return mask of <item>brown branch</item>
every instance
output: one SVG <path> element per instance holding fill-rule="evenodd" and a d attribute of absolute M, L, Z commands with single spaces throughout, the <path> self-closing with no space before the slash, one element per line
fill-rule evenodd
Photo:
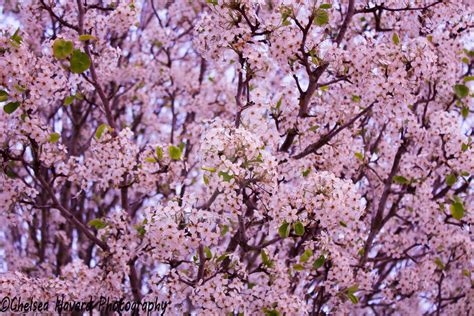
<path fill-rule="evenodd" d="M 326 134 L 321 137 L 317 142 L 309 145 L 300 153 L 292 157 L 295 159 L 299 159 L 303 158 L 312 153 L 314 153 L 319 149 L 328 143 L 332 138 L 351 125 L 362 116 L 366 114 L 373 107 L 376 102 L 374 102 L 346 123 L 338 128 L 332 130 Z"/>
<path fill-rule="evenodd" d="M 195 281 L 196 283 L 203 279 L 205 270 L 205 266 L 206 258 L 204 252 L 204 248 L 202 244 L 200 244 L 198 249 L 199 261 L 198 273 L 197 278 Z"/>
<path fill-rule="evenodd" d="M 135 267 L 136 257 L 135 259 L 130 261 L 129 263 L 130 271 L 129 276 L 130 280 L 130 284 L 132 291 L 133 296 L 135 301 L 141 301 L 140 281 Z"/>
<path fill-rule="evenodd" d="M 431 7 L 441 3 L 443 2 L 443 0 L 439 0 L 435 2 L 430 4 L 423 7 L 410 7 L 409 5 L 403 8 L 392 8 L 386 7 L 382 5 L 378 5 L 371 8 L 365 8 L 360 10 L 356 10 L 355 13 L 369 13 L 374 12 L 378 10 L 383 10 L 392 12 L 409 11 L 421 11 L 426 10 Z"/>
<path fill-rule="evenodd" d="M 348 8 L 347 13 L 339 32 L 337 37 L 336 38 L 336 43 L 340 44 L 342 41 L 350 23 L 353 15 L 354 15 L 354 6 L 355 0 L 349 0 Z"/>
<path fill-rule="evenodd" d="M 313 71 L 310 70 L 307 63 L 308 53 L 304 49 L 304 45 L 308 31 L 309 31 L 311 24 L 304 27 L 295 19 L 299 27 L 303 32 L 303 40 L 300 49 L 303 55 L 303 65 L 308 66 L 306 68 L 309 78 L 309 82 L 306 91 L 302 92 L 300 88 L 299 110 L 298 115 L 301 117 L 308 117 L 308 108 L 312 97 L 318 87 L 318 81 L 329 65 L 328 63 L 324 63 L 318 67 Z M 355 0 L 349 0 L 347 13 L 342 24 L 337 37 L 336 36 L 335 42 L 339 45 L 342 41 L 354 14 L 354 6 Z M 297 129 L 293 128 L 288 131 L 284 142 L 278 150 L 286 153 L 293 142 L 297 134 Z M 310 23 L 312 23 L 312 19 L 310 19 Z M 298 84 L 297 77 L 296 79 Z"/>
<path fill-rule="evenodd" d="M 38 175 L 37 178 L 41 183 L 43 187 L 49 195 L 53 202 L 55 206 L 65 218 L 71 222 L 82 232 L 92 241 L 100 247 L 105 251 L 109 250 L 108 249 L 108 245 L 104 241 L 100 240 L 81 222 L 68 210 L 59 202 L 54 193 L 52 189 L 47 182 L 43 179 L 41 175 Z"/>
<path fill-rule="evenodd" d="M 218 189 L 216 189 L 213 193 L 211 197 L 210 197 L 208 201 L 196 207 L 198 209 L 204 210 L 209 208 L 216 199 L 217 197 L 221 192 L 220 193 Z"/>
<path fill-rule="evenodd" d="M 61 17 L 54 13 L 53 9 L 45 4 L 44 1 L 45 0 L 40 0 L 41 3 L 44 9 L 53 17 L 61 24 L 65 26 L 74 30 L 79 31 L 79 29 L 78 27 L 73 25 L 66 21 Z M 54 26 L 53 27 L 54 29 Z"/>
<path fill-rule="evenodd" d="M 363 266 L 367 260 L 369 252 L 372 246 L 374 240 L 377 234 L 382 227 L 383 221 L 383 215 L 384 211 L 388 198 L 390 194 L 391 185 L 394 177 L 398 171 L 399 165 L 403 154 L 406 150 L 407 145 L 405 139 L 402 138 L 402 143 L 399 147 L 395 155 L 391 170 L 385 182 L 384 189 L 377 208 L 375 216 L 372 219 L 370 231 L 369 235 L 365 243 L 364 248 L 364 254 L 361 258 L 359 266 Z"/>
<path fill-rule="evenodd" d="M 108 124 L 112 129 L 112 135 L 117 137 L 117 127 L 114 120 L 110 109 L 110 105 L 109 100 L 106 95 L 104 91 L 98 81 L 98 78 L 96 72 L 94 63 L 88 42 L 84 42 L 84 51 L 89 57 L 91 61 L 90 72 L 92 78 L 91 82 L 94 87 L 98 93 L 102 103 Z M 84 31 L 83 27 L 84 19 L 84 9 L 81 0 L 77 0 L 78 12 L 78 22 L 79 26 L 78 31 L 79 35 L 82 35 Z"/>

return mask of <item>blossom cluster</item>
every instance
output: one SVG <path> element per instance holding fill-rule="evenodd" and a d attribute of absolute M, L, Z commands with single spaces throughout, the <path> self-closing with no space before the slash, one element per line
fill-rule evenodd
<path fill-rule="evenodd" d="M 50 302 L 63 293 L 68 300 L 87 300 L 98 295 L 131 300 L 167 300 L 170 314 L 229 315 L 366 315 L 370 314 L 469 315 L 474 313 L 473 169 L 474 23 L 470 1 L 254 0 L 2 1 L 0 52 L 0 294 Z"/>

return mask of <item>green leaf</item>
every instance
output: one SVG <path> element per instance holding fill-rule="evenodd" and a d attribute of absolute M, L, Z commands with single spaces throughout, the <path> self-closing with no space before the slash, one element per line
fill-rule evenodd
<path fill-rule="evenodd" d="M 463 203 L 459 200 L 455 201 L 450 205 L 450 213 L 455 219 L 460 220 L 464 217 L 464 208 Z"/>
<path fill-rule="evenodd" d="M 159 160 L 162 160 L 163 158 L 163 149 L 159 146 L 158 145 L 155 149 L 156 154 Z"/>
<path fill-rule="evenodd" d="M 469 113 L 469 108 L 467 106 L 463 106 L 461 109 L 461 114 L 464 120 L 468 117 Z"/>
<path fill-rule="evenodd" d="M 464 49 L 465 54 L 470 57 L 474 58 L 474 50 L 470 50 Z"/>
<path fill-rule="evenodd" d="M 17 84 L 15 84 L 14 87 L 18 92 L 23 93 L 27 91 L 27 88 Z"/>
<path fill-rule="evenodd" d="M 304 225 L 299 221 L 295 223 L 294 223 L 293 227 L 296 235 L 299 236 L 303 236 L 305 231 Z"/>
<path fill-rule="evenodd" d="M 404 185 L 410 183 L 408 179 L 403 176 L 397 175 L 393 177 L 393 182 Z"/>
<path fill-rule="evenodd" d="M 91 65 L 91 61 L 88 55 L 80 50 L 79 49 L 75 49 L 72 53 L 71 59 L 70 62 L 70 69 L 72 73 L 80 74 L 87 70 Z"/>
<path fill-rule="evenodd" d="M 287 26 L 291 24 L 291 22 L 287 19 L 291 16 L 292 12 L 292 9 L 289 7 L 284 7 L 281 13 L 282 25 Z"/>
<path fill-rule="evenodd" d="M 261 256 L 262 262 L 265 266 L 270 267 L 274 266 L 273 265 L 273 263 L 268 256 L 265 250 L 262 249 L 260 254 Z"/>
<path fill-rule="evenodd" d="M 469 88 L 465 85 L 458 84 L 454 86 L 454 92 L 459 99 L 461 99 L 465 97 L 469 94 Z"/>
<path fill-rule="evenodd" d="M 146 157 L 144 160 L 147 162 L 151 163 L 155 163 L 158 161 L 153 157 Z"/>
<path fill-rule="evenodd" d="M 322 9 L 330 9 L 332 8 L 332 4 L 328 3 L 324 4 L 321 4 L 320 7 Z"/>
<path fill-rule="evenodd" d="M 277 102 L 276 106 L 276 110 L 279 111 L 282 103 L 283 97 L 283 95 L 282 95 Z"/>
<path fill-rule="evenodd" d="M 54 143 L 58 142 L 60 138 L 61 135 L 58 133 L 51 133 L 49 138 L 49 142 Z"/>
<path fill-rule="evenodd" d="M 21 44 L 22 40 L 22 38 L 19 34 L 19 28 L 17 28 L 17 29 L 13 35 L 10 38 L 12 42 L 13 46 L 17 47 Z"/>
<path fill-rule="evenodd" d="M 264 307 L 264 312 L 265 316 L 280 316 L 280 314 L 277 310 L 273 309 L 274 310 L 269 310 L 265 308 Z"/>
<path fill-rule="evenodd" d="M 168 152 L 171 159 L 174 160 L 180 160 L 181 158 L 182 152 L 180 148 L 173 145 L 170 145 L 168 148 Z"/>
<path fill-rule="evenodd" d="M 220 232 L 221 236 L 227 235 L 226 234 L 229 230 L 229 226 L 227 225 L 221 225 L 221 234 Z"/>
<path fill-rule="evenodd" d="M 314 49 L 315 48 L 311 49 L 308 53 L 310 54 L 312 62 L 316 65 L 319 65 L 319 60 Z"/>
<path fill-rule="evenodd" d="M 203 176 L 203 180 L 206 186 L 207 185 L 209 184 L 209 179 L 205 173 Z"/>
<path fill-rule="evenodd" d="M 474 81 L 474 76 L 467 76 L 463 78 L 463 80 L 465 83 L 470 81 Z"/>
<path fill-rule="evenodd" d="M 444 270 L 445 268 L 445 266 L 440 258 L 436 258 L 434 261 L 434 262 L 440 270 Z"/>
<path fill-rule="evenodd" d="M 207 259 L 211 259 L 212 257 L 212 253 L 210 249 L 208 248 L 210 247 L 205 246 L 204 248 L 204 252 Z"/>
<path fill-rule="evenodd" d="M 320 90 L 325 92 L 329 91 L 329 87 L 330 86 L 327 85 L 319 87 Z"/>
<path fill-rule="evenodd" d="M 358 297 L 351 293 L 348 293 L 347 296 L 353 304 L 357 304 L 359 301 Z"/>
<path fill-rule="evenodd" d="M 320 126 L 318 125 L 313 125 L 315 126 L 311 126 L 308 130 L 314 132 L 318 129 L 319 129 Z"/>
<path fill-rule="evenodd" d="M 445 180 L 447 185 L 451 187 L 452 186 L 456 183 L 457 179 L 456 175 L 454 174 L 450 174 L 446 176 Z"/>
<path fill-rule="evenodd" d="M 313 22 L 318 26 L 322 26 L 328 24 L 329 20 L 329 14 L 323 9 L 317 9 L 314 14 L 314 18 Z"/>
<path fill-rule="evenodd" d="M 392 38 L 392 40 L 395 45 L 399 45 L 400 41 L 399 37 L 397 33 L 393 33 Z"/>
<path fill-rule="evenodd" d="M 80 35 L 79 38 L 80 41 L 94 41 L 98 40 L 98 38 L 92 35 L 88 34 L 82 34 L 84 35 Z"/>
<path fill-rule="evenodd" d="M 217 6 L 218 4 L 218 0 L 207 0 L 205 1 L 209 4 L 213 4 L 211 5 Z"/>
<path fill-rule="evenodd" d="M 219 262 L 225 260 L 228 256 L 228 254 L 226 253 L 222 254 L 221 256 L 217 257 L 216 261 Z"/>
<path fill-rule="evenodd" d="M 99 139 L 101 138 L 106 129 L 110 128 L 109 127 L 107 124 L 103 123 L 97 128 L 95 135 L 96 138 Z"/>
<path fill-rule="evenodd" d="M 10 114 L 17 110 L 17 109 L 20 105 L 20 102 L 16 101 L 14 102 L 10 102 L 6 104 L 3 108 L 4 112 L 8 114 Z"/>
<path fill-rule="evenodd" d="M 202 167 L 201 169 L 205 171 L 208 171 L 214 173 L 212 172 L 216 172 L 216 168 L 210 167 Z"/>
<path fill-rule="evenodd" d="M 145 234 L 146 233 L 145 226 L 148 222 L 149 221 L 145 218 L 141 224 L 134 225 L 134 227 L 137 231 L 140 237 L 143 237 Z"/>
<path fill-rule="evenodd" d="M 10 169 L 7 169 L 5 172 L 6 176 L 10 178 L 16 178 L 16 174 Z"/>
<path fill-rule="evenodd" d="M 302 175 L 304 176 L 302 177 L 307 177 L 311 171 L 311 168 L 310 167 L 308 168 L 307 169 L 303 171 Z"/>
<path fill-rule="evenodd" d="M 357 95 L 352 95 L 352 101 L 357 102 L 357 103 L 361 101 L 361 97 Z"/>
<path fill-rule="evenodd" d="M 468 150 L 469 149 L 469 145 L 464 143 L 462 143 L 461 148 L 462 152 L 464 152 Z"/>
<path fill-rule="evenodd" d="M 304 270 L 304 266 L 300 264 L 294 264 L 293 267 L 293 269 L 297 271 L 301 271 Z"/>
<path fill-rule="evenodd" d="M 325 10 L 321 9 L 317 9 L 314 13 L 314 17 L 313 22 L 318 26 L 322 26 L 328 24 L 329 20 L 329 16 L 327 12 Z"/>
<path fill-rule="evenodd" d="M 143 225 L 138 225 L 136 226 L 135 227 L 135 228 L 137 231 L 140 237 L 143 237 L 145 235 L 146 231 Z"/>
<path fill-rule="evenodd" d="M 217 174 L 222 177 L 225 182 L 231 182 L 229 181 L 235 177 L 230 175 L 229 174 L 229 173 L 221 171 Z"/>
<path fill-rule="evenodd" d="M 157 47 L 157 48 L 161 48 L 163 46 L 163 42 L 162 42 L 158 40 L 154 40 L 156 41 L 153 41 L 153 45 Z"/>
<path fill-rule="evenodd" d="M 364 155 L 362 153 L 358 152 L 357 152 L 354 154 L 356 158 L 363 162 L 364 160 Z"/>
<path fill-rule="evenodd" d="M 278 232 L 279 236 L 282 238 L 287 238 L 289 235 L 290 231 L 290 227 L 289 223 L 285 222 L 279 227 Z"/>
<path fill-rule="evenodd" d="M 3 102 L 8 100 L 9 95 L 6 91 L 2 90 L 0 90 L 0 102 Z"/>
<path fill-rule="evenodd" d="M 353 294 L 358 291 L 358 285 L 354 285 L 348 288 L 347 289 L 347 293 L 349 293 Z"/>
<path fill-rule="evenodd" d="M 90 221 L 89 221 L 88 225 L 98 230 L 105 228 L 108 225 L 101 219 L 97 218 Z"/>
<path fill-rule="evenodd" d="M 313 251 L 310 249 L 305 249 L 304 253 L 300 256 L 300 262 L 304 263 L 308 261 L 311 256 L 313 255 Z"/>
<path fill-rule="evenodd" d="M 354 285 L 350 287 L 346 290 L 346 296 L 350 299 L 353 304 L 357 304 L 359 301 L 358 297 L 353 294 L 358 291 L 358 286 L 356 285 Z"/>
<path fill-rule="evenodd" d="M 323 266 L 323 265 L 325 261 L 325 257 L 322 255 L 321 255 L 314 261 L 313 266 L 314 269 L 318 269 Z"/>
<path fill-rule="evenodd" d="M 66 106 L 72 104 L 75 98 L 74 96 L 69 96 L 67 97 L 66 97 L 63 103 Z"/>
<path fill-rule="evenodd" d="M 339 224 L 343 227 L 347 228 L 347 224 L 343 221 L 341 221 L 343 220 L 339 221 Z"/>
<path fill-rule="evenodd" d="M 63 39 L 56 39 L 53 44 L 52 49 L 53 47 L 53 56 L 58 59 L 61 60 L 66 58 L 72 54 L 74 46 L 72 41 L 68 41 Z"/>
<path fill-rule="evenodd" d="M 469 177 L 470 175 L 471 174 L 467 171 L 462 171 L 461 174 L 461 176 L 465 177 Z"/>
<path fill-rule="evenodd" d="M 284 26 L 292 25 L 291 24 L 291 22 L 286 18 L 287 19 L 283 19 L 282 24 Z"/>

